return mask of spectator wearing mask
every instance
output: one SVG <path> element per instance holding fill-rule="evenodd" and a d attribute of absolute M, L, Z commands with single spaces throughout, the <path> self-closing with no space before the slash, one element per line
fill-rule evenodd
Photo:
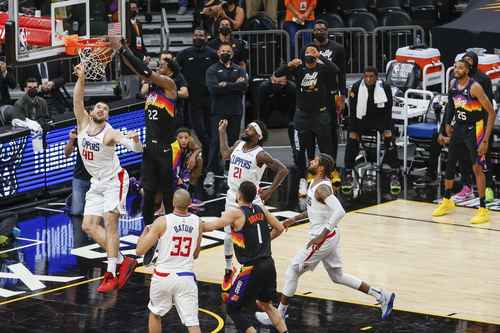
<path fill-rule="evenodd" d="M 336 78 L 332 78 L 331 101 L 329 104 L 329 110 L 331 115 L 332 123 L 333 154 L 332 157 L 336 160 L 338 145 L 338 114 L 344 110 L 345 106 L 345 97 L 347 96 L 346 79 L 346 64 L 345 49 L 343 45 L 333 40 L 329 40 L 328 25 L 326 21 L 322 20 L 316 20 L 313 30 L 313 44 L 317 46 L 321 55 L 333 63 L 339 68 L 338 77 Z M 302 60 L 305 52 L 305 47 L 301 51 Z"/>
<path fill-rule="evenodd" d="M 355 83 L 352 87 L 349 96 L 350 111 L 349 124 L 349 135 L 346 147 L 345 160 L 345 164 L 346 176 L 342 191 L 346 193 L 351 193 L 355 184 L 358 184 L 359 179 L 355 176 L 354 168 L 355 160 L 359 153 L 359 149 L 360 139 L 362 134 L 371 134 L 376 130 L 383 136 L 384 146 L 384 156 L 383 163 L 387 164 L 394 169 L 399 169 L 399 161 L 397 155 L 397 151 L 392 131 L 393 127 L 392 116 L 392 112 L 393 102 L 391 88 L 388 84 L 378 78 L 378 71 L 373 67 L 367 67 L 364 71 L 363 78 Z M 391 192 L 396 191 L 395 187 L 399 185 L 396 174 L 392 176 L 391 183 Z"/>
<path fill-rule="evenodd" d="M 236 39 L 232 38 L 231 33 L 233 29 L 231 22 L 228 19 L 224 18 L 219 21 L 218 32 L 218 36 L 209 41 L 208 46 L 217 51 L 218 51 L 221 44 L 225 43 L 230 45 L 232 49 L 232 62 L 238 65 L 244 69 L 246 69 L 246 62 L 248 58 L 248 50 L 246 45 L 243 41 Z"/>
<path fill-rule="evenodd" d="M 331 132 L 331 125 L 332 121 L 328 106 L 330 102 L 331 98 L 330 92 L 332 88 L 331 78 L 337 76 L 338 71 L 338 67 L 319 54 L 318 46 L 311 44 L 305 48 L 305 58 L 304 62 L 297 58 L 279 68 L 274 74 L 277 78 L 287 75 L 294 75 L 297 87 L 296 104 L 296 109 L 293 122 L 299 144 L 298 153 L 299 164 L 297 167 L 301 183 L 299 195 L 304 196 L 307 189 L 307 184 L 305 180 L 307 167 L 306 156 L 311 161 L 314 157 L 315 138 L 316 139 L 321 153 L 325 153 L 331 156 L 333 152 Z"/>
<path fill-rule="evenodd" d="M 258 11 L 260 13 L 262 6 L 266 15 L 272 19 L 275 24 L 277 23 L 277 12 L 278 0 L 245 0 L 247 15 L 247 19 L 251 18 L 257 15 Z"/>
<path fill-rule="evenodd" d="M 288 79 L 287 76 L 277 77 L 273 75 L 270 79 L 263 81 L 260 85 L 257 91 L 257 95 L 255 103 L 257 110 L 258 119 L 261 119 L 269 127 L 286 127 L 293 119 L 295 111 L 295 107 L 296 87 L 295 83 Z"/>
<path fill-rule="evenodd" d="M 217 53 L 219 57 L 219 61 L 208 68 L 206 75 L 207 86 L 211 97 L 211 126 L 210 124 L 211 135 L 209 159 L 207 167 L 208 171 L 203 185 L 207 188 L 213 188 L 215 174 L 222 175 L 223 171 L 220 164 L 219 140 L 218 131 L 219 123 L 222 119 L 226 119 L 228 123 L 227 129 L 229 146 L 232 146 L 238 138 L 240 131 L 240 127 L 243 110 L 243 97 L 248 87 L 248 79 L 247 74 L 243 68 L 233 61 L 234 52 L 231 44 L 223 43 L 219 46 Z"/>
<path fill-rule="evenodd" d="M 314 12 L 317 4 L 317 0 L 283 0 L 286 8 L 286 13 L 284 22 L 283 27 L 288 33 L 290 38 L 290 44 L 292 53 L 295 53 L 295 36 L 298 30 L 305 29 L 312 29 L 314 26 L 315 14 Z M 308 41 L 306 39 L 305 43 L 306 45 Z"/>
<path fill-rule="evenodd" d="M 3 58 L 0 62 L 0 107 L 4 105 L 11 105 L 12 101 L 10 97 L 9 88 L 14 89 L 17 84 L 15 79 L 13 75 L 8 71 L 6 63 Z"/>
<path fill-rule="evenodd" d="M 136 2 L 129 2 L 129 23 L 127 26 L 127 43 L 129 48 L 133 53 L 136 56 L 144 61 L 144 63 L 149 64 L 150 60 L 143 40 L 142 23 L 137 18 L 140 11 Z M 120 73 L 120 79 L 119 77 L 121 94 L 123 99 L 136 98 L 140 90 L 140 83 L 137 74 L 130 69 L 125 63 L 121 62 Z"/>
<path fill-rule="evenodd" d="M 27 128 L 31 130 L 33 137 L 33 145 L 35 152 L 39 152 L 43 150 L 42 138 L 43 132 L 43 127 L 47 125 L 51 120 L 46 101 L 42 97 L 38 96 L 39 92 L 39 84 L 35 78 L 28 78 L 26 81 L 25 94 L 14 104 L 16 111 L 14 115 L 13 114 L 12 126 Z"/>
<path fill-rule="evenodd" d="M 216 51 L 207 46 L 207 33 L 201 29 L 196 29 L 193 33 L 193 46 L 183 50 L 175 57 L 187 82 L 190 96 L 189 101 L 189 117 L 191 125 L 200 141 L 202 146 L 203 161 L 205 168 L 207 163 L 210 144 L 210 105 L 209 94 L 206 82 L 206 72 L 208 68 L 219 61 Z"/>

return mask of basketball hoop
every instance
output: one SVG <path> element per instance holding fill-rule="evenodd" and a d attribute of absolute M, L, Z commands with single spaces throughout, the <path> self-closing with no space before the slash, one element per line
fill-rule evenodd
<path fill-rule="evenodd" d="M 110 43 L 101 38 L 80 38 L 77 36 L 72 35 L 70 36 L 66 36 L 64 40 L 65 44 L 65 52 L 69 55 L 74 55 L 78 54 L 80 58 L 80 63 L 84 65 L 86 78 L 90 80 L 94 80 L 98 81 L 103 79 L 105 77 L 107 64 L 111 62 L 114 52 L 110 47 Z"/>

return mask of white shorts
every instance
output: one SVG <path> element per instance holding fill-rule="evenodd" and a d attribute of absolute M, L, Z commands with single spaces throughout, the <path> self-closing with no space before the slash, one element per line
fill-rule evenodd
<path fill-rule="evenodd" d="M 114 177 L 110 179 L 99 180 L 93 177 L 91 179 L 91 185 L 86 194 L 85 201 L 84 216 L 87 215 L 103 216 L 104 213 L 116 210 L 122 215 L 126 213 L 125 203 L 129 185 L 129 177 L 127 172 L 125 169 L 121 169 L 121 171 Z"/>
<path fill-rule="evenodd" d="M 229 210 L 231 208 L 239 208 L 239 207 L 236 201 L 236 192 L 229 190 L 227 192 L 225 203 L 225 211 Z M 257 194 L 256 198 L 254 199 L 253 204 L 259 205 L 260 206 L 264 206 L 264 204 L 259 195 Z M 224 231 L 230 233 L 231 231 L 231 226 L 229 225 L 224 227 Z"/>
<path fill-rule="evenodd" d="M 179 276 L 175 273 L 172 273 L 165 277 L 153 274 L 150 289 L 150 300 L 148 306 L 149 310 L 155 315 L 162 316 L 169 312 L 174 304 L 182 323 L 186 326 L 199 326 L 198 311 L 198 288 L 194 276 Z"/>
<path fill-rule="evenodd" d="M 312 247 L 308 249 L 304 247 L 303 249 L 298 252 L 292 260 L 292 265 L 296 265 L 298 272 L 313 271 L 321 261 L 326 268 L 338 268 L 342 267 L 342 262 L 340 252 L 340 236 L 337 231 L 334 231 L 329 234 L 323 244 L 317 250 Z"/>

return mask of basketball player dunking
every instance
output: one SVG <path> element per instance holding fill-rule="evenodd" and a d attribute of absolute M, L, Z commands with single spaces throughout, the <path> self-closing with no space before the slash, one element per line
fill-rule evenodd
<path fill-rule="evenodd" d="M 237 141 L 233 147 L 229 147 L 226 132 L 227 120 L 223 120 L 219 123 L 220 147 L 221 154 L 224 160 L 230 160 L 228 179 L 228 184 L 229 188 L 227 192 L 225 208 L 226 212 L 229 208 L 237 208 L 236 196 L 241 183 L 245 181 L 249 181 L 253 183 L 258 190 L 265 167 L 269 167 L 276 174 L 270 187 L 261 190 L 254 203 L 261 205 L 270 198 L 272 194 L 279 186 L 287 175 L 289 170 L 279 161 L 275 159 L 261 147 L 267 138 L 268 133 L 264 123 L 260 121 L 251 122 L 247 127 L 241 137 L 241 140 Z M 232 271 L 233 246 L 231 236 L 231 229 L 229 225 L 225 229 L 224 249 L 226 268 L 222 287 L 224 293 L 231 287 Z"/>
<path fill-rule="evenodd" d="M 333 193 L 331 182 L 328 176 L 334 168 L 334 162 L 331 156 L 321 153 L 315 159 L 311 161 L 308 170 L 314 177 L 312 182 L 309 186 L 307 194 L 307 210 L 293 219 L 289 219 L 284 222 L 284 227 L 289 227 L 298 221 L 308 217 L 310 224 L 310 240 L 306 247 L 299 251 L 293 259 L 285 275 L 285 281 L 281 299 L 278 310 L 285 319 L 289 300 L 296 292 L 299 277 L 306 271 L 313 271 L 321 261 L 332 281 L 363 292 L 373 296 L 381 306 L 382 312 L 382 319 L 386 319 L 390 314 L 392 310 L 395 294 L 386 292 L 380 289 L 371 287 L 358 278 L 344 273 L 339 251 L 340 243 L 337 225 L 345 214 L 343 207 Z M 271 321 L 266 313 L 259 312 L 255 315 L 259 322 L 265 325 L 270 325 Z"/>
<path fill-rule="evenodd" d="M 134 259 L 122 255 L 119 251 L 118 219 L 120 215 L 125 213 L 125 200 L 128 190 L 128 175 L 125 169 L 122 169 L 115 148 L 116 144 L 123 144 L 127 149 L 137 152 L 142 152 L 142 145 L 136 132 L 130 132 L 126 137 L 120 132 L 113 129 L 107 121 L 109 114 L 109 106 L 101 102 L 97 103 L 89 114 L 84 107 L 85 69 L 82 64 L 75 66 L 75 73 L 78 78 L 74 90 L 74 111 L 77 122 L 78 146 L 85 168 L 91 176 L 91 185 L 86 195 L 82 229 L 97 243 L 106 251 L 108 259 L 107 270 L 97 292 L 108 292 L 123 287 L 132 273 L 137 263 Z M 104 217 L 104 228 L 100 223 Z M 116 265 L 120 265 L 118 276 Z"/>

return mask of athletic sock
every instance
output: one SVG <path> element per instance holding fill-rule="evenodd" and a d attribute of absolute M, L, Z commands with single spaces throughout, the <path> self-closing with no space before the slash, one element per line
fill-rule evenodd
<path fill-rule="evenodd" d="M 109 272 L 113 274 L 113 276 L 116 276 L 117 258 L 115 257 L 108 257 L 107 272 Z"/>
<path fill-rule="evenodd" d="M 381 297 L 382 296 L 381 289 L 377 288 L 370 287 L 368 291 L 368 295 L 372 296 L 373 297 L 378 301 Z"/>
<path fill-rule="evenodd" d="M 288 307 L 288 305 L 283 305 L 281 302 L 278 307 L 278 311 L 280 312 L 283 317 L 285 317 Z"/>
<path fill-rule="evenodd" d="M 117 263 L 118 265 L 122 264 L 123 260 L 124 262 L 124 257 L 121 252 L 118 252 Z"/>
<path fill-rule="evenodd" d="M 486 206 L 485 197 L 480 197 L 480 207 L 485 208 L 486 208 Z"/>
<path fill-rule="evenodd" d="M 451 198 L 451 190 L 447 189 L 445 189 L 444 198 L 449 199 Z"/>
<path fill-rule="evenodd" d="M 225 256 L 225 260 L 226 268 L 224 269 L 231 270 L 232 270 L 232 261 L 233 255 L 227 255 Z"/>

